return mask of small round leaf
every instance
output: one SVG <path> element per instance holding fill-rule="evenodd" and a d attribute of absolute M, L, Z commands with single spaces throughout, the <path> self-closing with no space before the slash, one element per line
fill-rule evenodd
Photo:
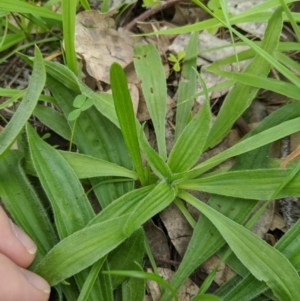
<path fill-rule="evenodd" d="M 76 109 L 72 111 L 71 111 L 68 116 L 68 120 L 71 121 L 73 121 L 79 117 L 81 112 L 81 109 Z"/>
<path fill-rule="evenodd" d="M 76 96 L 73 102 L 73 106 L 76 108 L 81 108 L 81 106 L 85 103 L 86 97 L 86 96 L 82 94 L 77 96 Z"/>

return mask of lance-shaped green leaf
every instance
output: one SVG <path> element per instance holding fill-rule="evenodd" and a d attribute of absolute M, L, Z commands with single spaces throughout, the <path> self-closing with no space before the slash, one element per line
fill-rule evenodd
<path fill-rule="evenodd" d="M 234 297 L 240 300 L 246 301 L 251 300 L 255 297 L 262 293 L 270 295 L 270 290 L 266 291 L 268 287 L 264 282 L 259 281 L 251 274 L 247 276 L 237 284 L 232 287 L 230 291 L 222 289 L 217 291 L 218 296 L 224 297 L 224 301 L 231 301 Z M 300 219 L 279 241 L 278 241 L 274 247 L 284 255 L 291 262 L 298 272 L 300 271 L 300 255 L 299 257 L 300 240 L 298 239 L 299 235 L 300 225 Z"/>
<path fill-rule="evenodd" d="M 124 227 L 123 231 L 129 235 L 131 233 L 141 225 L 156 214 L 164 209 L 175 199 L 176 195 L 176 190 L 172 187 L 168 185 L 165 181 L 162 181 L 140 202 L 126 223 Z"/>
<path fill-rule="evenodd" d="M 126 215 L 124 216 L 115 218 L 85 228 L 72 234 L 57 244 L 40 262 L 35 271 L 35 272 L 43 277 L 48 281 L 50 285 L 54 285 L 75 274 L 76 274 L 94 263 L 115 248 L 127 238 L 127 237 L 122 230 L 130 215 Z"/>
<path fill-rule="evenodd" d="M 130 154 L 132 160 L 137 172 L 142 185 L 145 185 L 145 180 L 144 173 L 140 151 L 139 146 L 137 133 L 136 128 L 136 119 L 134 115 L 133 105 L 129 91 L 125 74 L 121 66 L 117 63 L 113 63 L 110 70 L 110 80 L 112 91 L 113 98 L 118 119 L 125 143 Z"/>
<path fill-rule="evenodd" d="M 25 124 L 30 117 L 38 101 L 40 95 L 44 87 L 46 79 L 46 73 L 43 61 L 42 54 L 36 46 L 35 50 L 35 54 L 33 70 L 26 93 L 19 106 L 17 110 L 14 114 L 12 118 L 3 131 L 0 135 L 0 158 L 6 150 L 8 150 L 22 130 Z"/>
<path fill-rule="evenodd" d="M 140 147 L 149 165 L 158 178 L 162 179 L 166 179 L 171 182 L 171 171 L 169 167 L 165 162 L 161 156 L 151 147 L 145 136 L 142 128 L 141 127 L 139 137 L 139 141 Z"/>
<path fill-rule="evenodd" d="M 168 164 L 173 173 L 177 173 L 186 171 L 194 165 L 199 158 L 204 148 L 209 131 L 210 125 L 210 111 L 208 101 L 205 101 L 204 105 L 194 118 L 190 122 L 183 131 L 179 138 L 176 142 L 171 152 L 168 160 Z"/>
<path fill-rule="evenodd" d="M 70 140 L 71 135 L 71 131 L 69 126 L 64 116 L 60 113 L 52 108 L 51 107 L 38 105 L 34 108 L 33 114 L 45 125 L 56 133 L 62 137 L 67 140 Z"/>
<path fill-rule="evenodd" d="M 114 201 L 109 205 L 102 210 L 96 217 L 92 219 L 88 225 L 93 225 L 111 218 L 113 218 L 134 212 L 135 209 L 138 205 L 155 187 L 155 185 L 150 185 L 145 187 L 144 187 L 131 191 Z"/>
<path fill-rule="evenodd" d="M 229 219 L 207 205 L 186 192 L 180 192 L 178 196 L 183 199 L 203 213 L 214 225 L 222 235 L 233 251 L 241 261 L 258 280 L 266 282 L 277 298 L 288 301 L 291 300 L 298 301 L 298 289 L 300 286 L 300 279 L 297 272 L 288 259 L 275 249 L 248 230 L 242 226 Z"/>
<path fill-rule="evenodd" d="M 216 166 L 227 159 L 247 152 L 268 144 L 275 141 L 287 136 L 300 130 L 300 117 L 294 119 L 286 121 L 282 123 L 264 131 L 258 134 L 245 139 L 238 143 L 232 147 L 224 151 L 202 163 L 198 165 L 193 169 L 189 172 L 185 174 L 184 173 L 176 175 L 177 179 L 189 178 L 193 178 L 198 176 Z"/>
<path fill-rule="evenodd" d="M 251 103 L 258 91 L 258 88 L 240 83 L 237 83 L 227 95 L 215 121 L 211 129 L 207 142 L 206 147 L 210 147 L 216 143 L 226 135 L 236 120 L 245 110 Z M 262 49 L 271 54 L 275 53 L 281 32 L 282 26 L 282 14 L 281 10 L 277 10 L 270 19 L 261 45 Z M 270 68 L 270 63 L 266 61 L 263 57 L 257 55 L 247 67 L 244 72 L 247 73 L 266 77 L 268 75 Z"/>
<path fill-rule="evenodd" d="M 78 153 L 63 151 L 59 151 L 59 152 L 73 169 L 76 174 L 77 178 L 89 178 L 103 176 L 109 176 L 124 177 L 132 179 L 137 179 L 137 175 L 135 171 L 130 170 L 116 164 L 103 160 L 93 157 L 85 155 Z"/>
<path fill-rule="evenodd" d="M 42 204 L 25 175 L 21 167 L 20 162 L 22 158 L 21 152 L 17 150 L 9 151 L 0 159 L 0 196 L 5 207 L 9 212 L 14 220 L 35 242 L 38 248 L 37 257 L 34 265 L 40 261 L 53 246 L 57 241 L 56 234 Z"/>
<path fill-rule="evenodd" d="M 184 281 L 198 266 L 215 253 L 225 242 L 221 235 L 213 224 L 203 215 L 201 215 L 196 225 L 190 242 L 182 262 L 172 280 L 172 285 L 178 290 Z M 243 223 L 254 208 L 258 202 L 253 200 L 243 199 L 244 200 L 217 195 L 212 195 L 208 202 L 208 204 L 233 220 L 239 223 Z M 300 108 L 300 102 L 295 102 L 282 107 L 267 117 L 253 130 L 247 136 L 248 138 L 276 125 L 299 116 Z M 246 153 L 237 157 L 235 163 L 231 169 L 238 170 L 265 168 L 269 165 L 266 159 L 269 153 L 269 146 L 267 145 L 251 152 Z M 161 301 L 171 300 L 171 296 L 164 292 Z"/>
<path fill-rule="evenodd" d="M 192 33 L 189 40 L 187 47 L 186 45 L 185 53 L 186 53 L 182 69 L 181 80 L 178 87 L 177 107 L 176 114 L 176 118 L 175 141 L 176 141 L 188 123 L 188 119 L 191 112 L 192 107 L 194 103 L 194 96 L 196 92 L 196 71 L 192 68 L 196 68 L 196 62 L 198 54 L 198 49 L 199 31 Z M 185 100 L 191 98 L 188 102 Z"/>
<path fill-rule="evenodd" d="M 151 44 L 146 45 L 136 44 L 134 50 L 135 56 L 134 63 L 137 74 L 140 80 L 144 96 L 154 127 L 156 135 L 159 153 L 162 158 L 166 160 L 167 156 L 165 138 L 165 122 L 167 98 L 167 90 L 164 70 L 161 61 L 159 53 L 155 46 Z"/>
<path fill-rule="evenodd" d="M 266 170 L 254 170 L 232 171 L 225 172 L 220 174 L 204 176 L 198 179 L 183 182 L 178 185 L 179 189 L 187 189 L 201 191 L 228 196 L 242 198 L 260 200 L 270 200 L 276 190 L 285 180 L 290 173 L 291 169 L 270 169 Z M 296 196 L 300 195 L 300 177 L 299 173 L 276 195 L 276 198 L 281 198 L 289 196 Z"/>
<path fill-rule="evenodd" d="M 56 226 L 60 237 L 64 238 L 76 231 L 84 227 L 95 215 L 82 187 L 74 172 L 57 150 L 46 143 L 35 133 L 31 126 L 27 125 L 27 132 L 31 156 L 33 163 L 42 185 L 51 203 L 53 209 Z"/>
<path fill-rule="evenodd" d="M 123 138 L 119 129 L 105 117 L 94 108 L 90 108 L 80 114 L 76 124 L 76 129 L 74 133 L 74 140 L 78 148 L 82 153 L 108 161 L 115 163 L 126 168 L 131 169 L 132 165 L 131 159 L 126 148 Z M 111 178 L 92 178 L 91 182 L 94 187 L 94 191 L 102 207 L 103 208 L 110 204 L 115 199 L 116 199 L 132 189 L 132 182 L 106 183 L 98 184 Z M 68 89 L 60 82 L 48 75 L 47 78 L 47 84 L 60 106 L 65 116 L 67 116 L 74 109 L 72 105 L 74 99 L 79 93 L 69 89 Z"/>

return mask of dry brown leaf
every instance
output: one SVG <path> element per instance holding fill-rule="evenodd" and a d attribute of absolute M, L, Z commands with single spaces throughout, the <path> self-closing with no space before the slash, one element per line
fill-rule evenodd
<path fill-rule="evenodd" d="M 186 250 L 192 234 L 192 228 L 187 221 L 181 212 L 174 203 L 170 205 L 160 213 L 160 217 L 163 223 L 167 230 L 172 243 L 182 258 Z"/>
<path fill-rule="evenodd" d="M 220 286 L 230 280 L 235 274 L 235 272 L 230 269 L 224 262 L 222 262 L 219 267 L 214 278 L 214 281 Z M 213 255 L 213 256 L 206 260 L 201 266 L 201 270 L 208 274 L 211 273 L 214 268 L 220 263 L 220 259 L 217 255 Z"/>
<path fill-rule="evenodd" d="M 148 220 L 144 225 L 144 228 L 146 236 L 148 240 L 153 256 L 156 258 L 167 260 L 170 260 L 170 251 L 168 243 L 168 239 L 164 232 L 154 224 L 152 220 Z"/>
<path fill-rule="evenodd" d="M 114 24 L 114 20 L 110 18 L 115 12 L 110 12 L 102 15 L 99 11 L 94 11 L 83 11 L 76 16 L 75 41 L 75 51 L 85 60 L 87 72 L 93 77 L 99 81 L 109 83 L 109 70 L 112 63 L 117 62 L 124 68 L 133 61 L 133 48 L 138 39 L 132 37 L 132 33 L 122 29 L 116 30 L 113 28 Z"/>

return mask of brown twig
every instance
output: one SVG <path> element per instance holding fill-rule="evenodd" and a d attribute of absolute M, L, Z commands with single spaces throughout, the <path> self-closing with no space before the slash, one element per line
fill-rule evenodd
<path fill-rule="evenodd" d="M 126 25 L 124 29 L 128 30 L 128 31 L 132 30 L 132 29 L 137 23 L 138 22 L 142 21 L 158 12 L 163 10 L 169 7 L 171 7 L 180 2 L 180 0 L 170 0 L 172 1 L 167 1 L 167 2 L 158 6 L 152 8 L 148 10 L 143 13 Z"/>

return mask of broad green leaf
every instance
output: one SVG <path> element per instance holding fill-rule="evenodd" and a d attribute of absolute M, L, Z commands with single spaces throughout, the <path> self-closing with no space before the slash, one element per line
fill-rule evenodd
<path fill-rule="evenodd" d="M 135 171 L 129 170 L 116 164 L 103 160 L 93 157 L 77 153 L 63 151 L 59 151 L 60 153 L 68 163 L 72 167 L 78 178 L 87 178 L 103 176 L 113 176 L 124 177 L 133 179 L 137 180 L 137 175 Z"/>
<path fill-rule="evenodd" d="M 192 167 L 196 163 L 200 156 L 205 146 L 209 131 L 210 127 L 210 115 L 211 115 L 208 101 L 205 101 L 204 105 L 194 118 L 190 122 L 183 131 L 176 142 L 169 156 L 168 160 L 168 164 L 173 173 L 177 173 L 186 171 Z"/>
<path fill-rule="evenodd" d="M 0 159 L 0 196 L 4 205 L 14 220 L 34 241 L 37 245 L 38 249 L 37 256 L 33 265 L 33 267 L 41 260 L 57 241 L 57 237 L 46 211 L 33 188 L 24 173 L 21 167 L 21 162 L 22 156 L 21 151 L 16 150 L 6 152 L 4 157 Z"/>
<path fill-rule="evenodd" d="M 245 228 L 226 217 L 186 192 L 180 192 L 178 196 L 185 200 L 204 214 L 214 225 L 222 235 L 233 251 L 242 262 L 257 279 L 266 282 L 278 299 L 287 301 L 292 300 L 298 300 L 298 289 L 300 286 L 300 280 L 297 272 L 289 261 L 282 254 Z"/>
<path fill-rule="evenodd" d="M 237 83 L 227 95 L 224 101 L 216 119 L 212 127 L 207 141 L 206 148 L 212 146 L 222 139 L 229 131 L 236 120 L 245 110 L 251 103 L 258 91 L 258 88 L 243 84 Z M 265 51 L 271 54 L 274 54 L 277 47 L 279 38 L 281 33 L 282 25 L 281 10 L 277 10 L 269 21 L 261 46 Z M 256 56 L 243 72 L 264 77 L 268 75 L 270 69 L 270 65 L 264 58 L 257 54 Z"/>
<path fill-rule="evenodd" d="M 139 144 L 142 151 L 149 165 L 158 178 L 162 179 L 166 179 L 171 182 L 171 171 L 169 167 L 163 159 L 150 145 L 148 141 L 143 132 L 143 130 L 141 127 L 140 131 L 139 140 Z"/>
<path fill-rule="evenodd" d="M 77 121 L 74 136 L 74 140 L 80 152 L 103 160 L 112 162 L 129 169 L 132 169 L 132 163 L 121 134 L 120 130 L 105 117 L 93 108 L 91 108 L 83 112 L 82 111 Z M 114 183 L 100 183 L 111 178 L 91 178 L 91 182 L 94 187 L 94 191 L 102 207 L 103 208 L 122 195 L 131 190 L 133 185 L 132 182 Z M 78 92 L 74 92 L 64 86 L 61 82 L 56 80 L 49 75 L 47 78 L 47 84 L 60 106 L 65 116 L 67 116 L 73 109 L 72 103 L 74 98 L 78 95 Z M 68 72 L 63 71 L 65 75 Z"/>
<path fill-rule="evenodd" d="M 122 230 L 129 216 L 130 215 L 125 215 L 96 224 L 85 228 L 72 234 L 60 242 L 42 259 L 37 267 L 36 266 L 35 272 L 47 280 L 50 285 L 54 285 L 79 272 L 91 265 L 107 254 L 125 240 L 127 237 Z"/>
<path fill-rule="evenodd" d="M 77 300 L 78 301 L 88 301 L 89 299 L 90 293 L 95 282 L 104 263 L 106 259 L 106 256 L 105 256 L 101 258 L 97 261 L 97 262 L 93 264 L 92 268 L 91 268 L 88 276 L 82 288 L 81 289 L 80 294 Z"/>
<path fill-rule="evenodd" d="M 155 130 L 159 153 L 162 158 L 166 161 L 167 155 L 165 137 L 165 119 L 166 115 L 167 93 L 165 74 L 159 53 L 155 46 L 151 44 L 146 45 L 136 44 L 134 51 L 135 55 L 134 62 L 135 69 L 138 76 L 141 81 L 141 84 L 144 96 Z"/>
<path fill-rule="evenodd" d="M 37 105 L 34 110 L 33 113 L 41 122 L 56 133 L 62 137 L 67 140 L 70 140 L 71 134 L 70 128 L 67 122 L 65 117 L 62 114 L 55 110 L 50 107 L 46 106 Z"/>
<path fill-rule="evenodd" d="M 130 154 L 140 180 L 143 186 L 145 185 L 145 180 L 143 166 L 140 152 L 137 132 L 136 127 L 136 119 L 134 115 L 133 105 L 129 91 L 125 74 L 121 66 L 117 63 L 113 63 L 110 69 L 110 80 L 112 91 L 113 98 L 118 119 L 125 143 Z"/>
<path fill-rule="evenodd" d="M 59 21 L 61 21 L 61 15 L 55 12 L 55 13 L 50 10 L 44 8 L 37 5 L 33 5 L 23 1 L 17 0 L 12 1 L 10 0 L 1 0 L 0 5 L 0 11 L 12 12 L 19 13 L 31 14 L 42 17 L 52 19 Z"/>
<path fill-rule="evenodd" d="M 104 272 L 108 272 L 110 271 L 110 267 L 108 261 L 106 260 L 103 265 L 100 273 L 98 277 L 99 279 L 98 278 L 100 285 L 100 289 L 99 289 L 97 298 L 94 300 L 99 301 L 114 301 L 113 292 L 113 287 L 111 279 L 111 277 L 109 274 L 105 274 Z"/>
<path fill-rule="evenodd" d="M 36 46 L 35 50 L 35 54 L 33 70 L 26 93 L 16 112 L 14 114 L 10 121 L 4 129 L 0 136 L 0 157 L 8 150 L 22 130 L 25 124 L 30 117 L 37 103 L 39 96 L 43 89 L 45 84 L 46 76 L 45 67 L 44 67 L 42 55 L 38 48 Z"/>
<path fill-rule="evenodd" d="M 233 197 L 260 200 L 268 200 L 272 199 L 275 191 L 285 180 L 290 173 L 292 169 L 270 169 L 266 170 L 254 170 L 232 171 L 225 172 L 220 174 L 204 176 L 198 179 L 183 182 L 178 185 L 179 189 L 187 189 L 201 191 Z M 296 196 L 300 195 L 300 174 L 297 174 L 283 189 L 277 193 L 276 198 L 281 198 L 291 196 Z"/>
<path fill-rule="evenodd" d="M 198 54 L 198 49 L 199 31 L 192 33 L 185 51 L 186 54 L 182 69 L 182 78 L 179 84 L 178 89 L 177 105 L 176 118 L 175 141 L 176 141 L 188 123 L 188 119 L 194 102 L 194 97 L 188 101 L 184 101 L 196 93 L 196 73 L 193 67 L 196 67 L 196 62 Z M 178 57 L 179 59 L 179 52 Z"/>

